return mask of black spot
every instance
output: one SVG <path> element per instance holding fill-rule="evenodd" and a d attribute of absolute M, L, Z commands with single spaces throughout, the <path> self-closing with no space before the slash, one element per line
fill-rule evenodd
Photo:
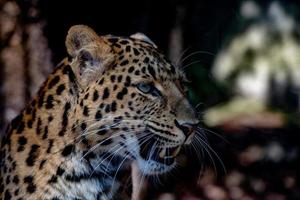
<path fill-rule="evenodd" d="M 125 50 L 126 52 L 130 52 L 131 51 L 131 47 L 130 46 L 126 46 Z"/>
<path fill-rule="evenodd" d="M 149 62 L 149 58 L 148 57 L 144 57 L 146 58 L 142 61 L 146 64 L 150 63 Z"/>
<path fill-rule="evenodd" d="M 22 133 L 25 127 L 25 125 L 24 121 L 21 121 L 19 124 L 18 129 L 17 127 L 17 132 L 18 134 Z"/>
<path fill-rule="evenodd" d="M 26 114 L 30 114 L 32 110 L 32 107 L 30 106 L 29 105 L 26 109 Z"/>
<path fill-rule="evenodd" d="M 118 42 L 118 38 L 109 38 L 108 41 L 112 43 L 114 43 Z"/>
<path fill-rule="evenodd" d="M 56 183 L 57 181 L 57 176 L 53 175 L 48 181 L 49 184 Z"/>
<path fill-rule="evenodd" d="M 121 48 L 121 45 L 117 44 L 119 43 L 115 43 L 112 45 L 118 48 Z"/>
<path fill-rule="evenodd" d="M 129 92 L 128 91 L 126 87 L 125 87 L 121 90 L 123 91 L 120 91 L 117 95 L 117 99 L 122 100 L 124 96 L 125 95 Z"/>
<path fill-rule="evenodd" d="M 133 48 L 134 53 L 136 56 L 140 55 L 140 52 L 135 48 Z"/>
<path fill-rule="evenodd" d="M 19 179 L 18 175 L 16 175 L 14 176 L 12 181 L 14 182 L 12 183 L 18 184 L 19 183 Z"/>
<path fill-rule="evenodd" d="M 109 89 L 107 88 L 105 88 L 103 94 L 102 100 L 103 98 L 103 100 L 108 98 L 109 96 Z"/>
<path fill-rule="evenodd" d="M 18 143 L 20 145 L 25 145 L 27 143 L 27 139 L 23 136 L 21 136 L 20 138 L 19 136 Z"/>
<path fill-rule="evenodd" d="M 128 60 L 124 60 L 124 61 L 120 63 L 120 66 L 124 66 L 128 64 L 130 62 Z"/>
<path fill-rule="evenodd" d="M 104 78 L 102 78 L 99 82 L 99 83 L 97 84 L 102 85 L 104 81 Z"/>
<path fill-rule="evenodd" d="M 69 92 L 72 96 L 74 93 L 71 87 L 69 90 Z"/>
<path fill-rule="evenodd" d="M 24 150 L 25 149 L 24 145 L 27 143 L 27 139 L 23 136 L 21 136 L 18 140 L 19 145 L 17 151 L 18 152 L 20 152 Z"/>
<path fill-rule="evenodd" d="M 115 117 L 113 121 L 114 123 L 118 123 L 122 121 L 123 117 L 121 116 L 117 116 L 119 117 Z"/>
<path fill-rule="evenodd" d="M 10 192 L 8 191 L 10 190 L 6 190 L 4 196 L 4 200 L 11 200 L 12 197 Z"/>
<path fill-rule="evenodd" d="M 35 121 L 36 117 L 36 110 L 38 110 L 34 108 L 31 115 L 32 116 L 31 120 L 34 121 Z"/>
<path fill-rule="evenodd" d="M 126 78 L 126 81 L 124 85 L 127 87 L 130 86 L 131 82 L 131 79 L 128 75 Z"/>
<path fill-rule="evenodd" d="M 37 135 L 40 135 L 41 133 L 41 127 L 42 123 L 41 118 L 38 118 L 38 120 L 36 130 Z"/>
<path fill-rule="evenodd" d="M 136 95 L 136 93 L 131 93 L 131 98 L 134 98 Z"/>
<path fill-rule="evenodd" d="M 52 139 L 51 138 L 48 142 L 48 147 L 46 152 L 49 153 L 50 153 L 53 146 L 54 140 Z"/>
<path fill-rule="evenodd" d="M 32 183 L 33 181 L 33 176 L 28 176 L 24 177 L 23 181 L 25 182 L 23 183 Z"/>
<path fill-rule="evenodd" d="M 41 108 L 44 102 L 44 99 L 45 93 L 43 90 L 41 93 L 40 91 L 38 103 L 38 107 Z"/>
<path fill-rule="evenodd" d="M 6 178 L 6 184 L 8 185 L 10 182 L 10 176 L 9 174 Z"/>
<path fill-rule="evenodd" d="M 115 75 L 111 75 L 110 78 L 111 81 L 114 82 L 115 82 L 116 76 Z"/>
<path fill-rule="evenodd" d="M 24 183 L 28 184 L 27 188 L 27 192 L 30 193 L 34 193 L 36 191 L 36 187 L 33 182 L 33 177 L 31 176 L 26 176 L 24 179 Z"/>
<path fill-rule="evenodd" d="M 95 119 L 97 119 L 98 120 L 102 118 L 102 115 L 100 110 L 98 110 L 95 115 Z"/>
<path fill-rule="evenodd" d="M 22 145 L 23 146 L 19 146 L 17 150 L 17 152 L 21 152 L 24 151 L 25 147 Z"/>
<path fill-rule="evenodd" d="M 153 67 L 149 65 L 148 68 L 148 70 L 152 77 L 156 80 L 156 75 L 155 71 Z"/>
<path fill-rule="evenodd" d="M 42 139 L 47 139 L 48 135 L 48 126 L 45 126 L 44 131 L 44 135 L 43 133 Z"/>
<path fill-rule="evenodd" d="M 57 176 L 62 176 L 64 174 L 65 170 L 63 168 L 59 167 L 58 166 L 56 173 Z"/>
<path fill-rule="evenodd" d="M 27 124 L 28 128 L 32 128 L 33 122 L 32 120 L 28 120 Z"/>
<path fill-rule="evenodd" d="M 39 169 L 42 169 L 44 165 L 46 162 L 46 160 L 43 160 L 40 162 Z"/>
<path fill-rule="evenodd" d="M 117 90 L 118 86 L 117 84 L 115 85 L 114 85 L 113 89 L 114 91 Z"/>
<path fill-rule="evenodd" d="M 140 76 L 140 72 L 141 71 L 137 70 L 133 73 L 138 76 L 139 74 Z"/>
<path fill-rule="evenodd" d="M 117 104 L 114 100 L 111 105 L 111 111 L 114 112 L 115 112 L 117 107 Z"/>
<path fill-rule="evenodd" d="M 83 155 L 86 155 L 83 157 L 87 160 L 93 159 L 96 158 L 96 154 L 92 152 L 86 151 L 85 152 L 84 150 Z"/>
<path fill-rule="evenodd" d="M 53 119 L 53 117 L 51 116 L 48 117 L 48 122 L 51 122 Z"/>
<path fill-rule="evenodd" d="M 85 93 L 84 99 L 88 99 L 89 95 L 89 93 L 87 93 L 86 95 Z"/>
<path fill-rule="evenodd" d="M 68 114 L 69 110 L 71 107 L 71 103 L 69 102 L 68 101 L 65 105 L 64 110 L 62 122 L 62 126 L 65 127 L 67 126 L 68 122 Z"/>
<path fill-rule="evenodd" d="M 35 162 L 38 155 L 38 149 L 41 147 L 38 145 L 34 144 L 30 146 L 32 147 L 31 148 L 28 156 L 26 160 L 27 165 L 29 166 L 33 166 Z"/>
<path fill-rule="evenodd" d="M 121 82 L 122 80 L 122 75 L 119 75 L 118 78 L 118 82 Z"/>
<path fill-rule="evenodd" d="M 109 103 L 107 106 L 106 104 L 105 111 L 107 113 L 109 113 L 111 110 Z"/>
<path fill-rule="evenodd" d="M 71 66 L 67 65 L 68 66 L 65 66 L 63 70 L 63 74 L 67 74 L 70 81 L 71 82 L 75 84 L 73 84 L 75 88 L 76 89 L 77 89 L 76 78 L 76 77 L 73 71 L 72 70 Z"/>
<path fill-rule="evenodd" d="M 59 95 L 63 94 L 61 93 L 65 90 L 65 86 L 66 85 L 62 84 L 58 86 L 56 90 L 56 94 Z"/>
<path fill-rule="evenodd" d="M 50 109 L 53 108 L 54 104 L 53 106 L 53 102 L 54 100 L 53 95 L 49 95 L 47 98 L 46 105 L 46 109 Z"/>
<path fill-rule="evenodd" d="M 49 83 L 48 85 L 48 89 L 50 89 L 54 86 L 59 82 L 60 78 L 59 76 L 55 76 Z"/>
<path fill-rule="evenodd" d="M 123 45 L 129 44 L 130 43 L 126 40 L 121 40 L 119 43 Z"/>
<path fill-rule="evenodd" d="M 128 73 L 132 73 L 134 71 L 134 67 L 132 66 L 128 69 Z"/>
<path fill-rule="evenodd" d="M 110 138 L 108 138 L 104 139 L 101 143 L 103 145 L 108 145 L 112 143 L 114 141 Z"/>
<path fill-rule="evenodd" d="M 88 116 L 89 112 L 89 110 L 87 106 L 84 106 L 83 113 L 84 116 Z"/>
<path fill-rule="evenodd" d="M 75 146 L 74 148 L 74 145 L 70 145 L 72 144 L 68 145 L 63 149 L 63 150 L 61 154 L 62 154 L 62 156 L 66 157 L 70 155 L 74 150 Z"/>
<path fill-rule="evenodd" d="M 107 133 L 107 130 L 105 126 L 100 126 L 99 129 L 100 130 L 96 133 L 99 135 L 103 135 Z"/>
<path fill-rule="evenodd" d="M 14 193 L 17 197 L 19 194 L 19 189 L 16 189 Z M 17 199 L 20 200 L 22 200 L 22 198 Z"/>
<path fill-rule="evenodd" d="M 33 193 L 36 191 L 36 186 L 32 183 L 28 185 L 27 188 L 27 192 L 32 194 Z"/>
<path fill-rule="evenodd" d="M 87 126 L 86 123 L 82 123 L 81 126 L 81 130 L 84 131 L 85 130 Z"/>
<path fill-rule="evenodd" d="M 93 94 L 93 101 L 94 101 L 98 100 L 99 96 L 98 91 L 96 89 Z"/>

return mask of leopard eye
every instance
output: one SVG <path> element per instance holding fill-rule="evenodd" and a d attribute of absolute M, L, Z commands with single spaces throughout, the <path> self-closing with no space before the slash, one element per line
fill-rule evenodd
<path fill-rule="evenodd" d="M 146 94 L 150 94 L 156 97 L 158 96 L 162 96 L 161 95 L 160 91 L 156 88 L 154 86 L 152 83 L 140 83 L 135 86 L 142 92 Z"/>
<path fill-rule="evenodd" d="M 139 83 L 138 85 L 137 83 L 137 88 L 142 92 L 146 94 L 150 93 L 152 89 L 153 86 L 149 84 L 145 83 Z"/>

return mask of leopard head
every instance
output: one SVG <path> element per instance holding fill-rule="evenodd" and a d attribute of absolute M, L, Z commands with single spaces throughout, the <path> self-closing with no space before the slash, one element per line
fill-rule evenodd
<path fill-rule="evenodd" d="M 181 147 L 191 142 L 199 122 L 194 110 L 187 99 L 184 85 L 185 77 L 182 71 L 170 63 L 151 40 L 142 34 L 135 34 L 128 38 L 111 36 L 98 36 L 91 28 L 81 25 L 71 27 L 66 40 L 67 51 L 72 58 L 71 66 L 80 90 L 78 94 L 76 119 L 81 125 L 80 134 L 94 153 L 108 152 L 120 156 L 126 160 L 131 161 L 135 160 L 142 172 L 149 175 L 165 173 L 173 168 L 176 164 L 176 158 Z"/>

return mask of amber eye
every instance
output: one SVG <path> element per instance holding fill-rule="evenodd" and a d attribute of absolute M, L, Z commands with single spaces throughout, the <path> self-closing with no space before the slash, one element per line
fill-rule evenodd
<path fill-rule="evenodd" d="M 160 96 L 161 93 L 160 92 L 152 83 L 138 83 L 136 86 L 140 91 L 146 94 L 150 94 L 154 96 Z"/>

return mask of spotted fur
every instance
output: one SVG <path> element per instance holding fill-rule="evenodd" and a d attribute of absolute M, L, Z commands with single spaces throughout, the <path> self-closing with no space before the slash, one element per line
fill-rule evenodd
<path fill-rule="evenodd" d="M 176 164 L 176 156 L 182 145 L 189 143 L 194 133 L 194 129 L 198 123 L 194 111 L 186 99 L 182 83 L 184 76 L 182 72 L 168 61 L 148 38 L 140 33 L 129 38 L 110 36 L 99 36 L 91 29 L 82 25 L 78 25 L 71 28 L 66 39 L 66 46 L 71 59 L 65 59 L 49 76 L 35 97 L 17 117 L 11 122 L 4 137 L 1 142 L 0 155 L 0 199 L 47 199 L 51 200 L 66 199 L 128 199 L 118 190 L 125 186 L 123 180 L 127 175 L 123 171 L 131 162 L 136 161 L 141 172 L 147 175 L 160 174 L 170 171 Z"/>

